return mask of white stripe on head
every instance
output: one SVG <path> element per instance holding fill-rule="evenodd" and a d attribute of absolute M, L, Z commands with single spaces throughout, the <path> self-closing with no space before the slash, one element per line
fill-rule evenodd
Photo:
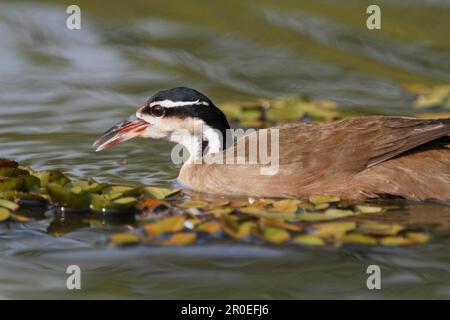
<path fill-rule="evenodd" d="M 191 105 L 204 105 L 208 106 L 210 104 L 207 102 L 198 100 L 194 101 L 175 101 L 169 100 L 165 99 L 167 100 L 155 101 L 154 101 L 150 103 L 150 107 L 154 106 L 155 105 L 159 105 L 166 108 L 178 107 L 182 106 Z"/>

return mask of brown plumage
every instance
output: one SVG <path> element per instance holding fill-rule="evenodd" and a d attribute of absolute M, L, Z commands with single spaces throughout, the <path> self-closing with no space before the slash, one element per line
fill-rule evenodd
<path fill-rule="evenodd" d="M 401 117 L 367 117 L 319 124 L 296 124 L 279 127 L 279 149 L 280 161 L 278 173 L 274 175 L 261 175 L 260 171 L 261 165 L 213 164 L 186 164 L 182 167 L 179 177 L 182 183 L 197 191 L 226 195 L 237 195 L 269 197 L 307 197 L 311 195 L 336 195 L 346 199 L 364 199 L 385 196 L 396 196 L 414 200 L 436 199 L 441 200 L 450 199 L 450 149 L 445 147 L 450 130 L 450 119 L 429 120 Z M 225 151 L 203 157 L 223 157 Z M 230 147 L 236 149 L 236 144 Z"/>

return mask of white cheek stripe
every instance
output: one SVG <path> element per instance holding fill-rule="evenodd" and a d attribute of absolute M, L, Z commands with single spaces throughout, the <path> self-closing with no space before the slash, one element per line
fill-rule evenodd
<path fill-rule="evenodd" d="M 178 101 L 166 100 L 163 100 L 159 101 L 155 101 L 151 103 L 150 102 L 150 106 L 159 105 L 166 108 L 178 107 L 182 106 L 191 105 L 204 105 L 208 106 L 209 105 L 207 102 L 198 100 L 194 101 Z"/>

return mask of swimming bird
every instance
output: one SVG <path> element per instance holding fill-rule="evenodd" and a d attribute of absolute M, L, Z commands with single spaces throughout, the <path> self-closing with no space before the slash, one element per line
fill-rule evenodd
<path fill-rule="evenodd" d="M 98 145 L 96 152 L 137 137 L 164 139 L 182 145 L 189 151 L 189 157 L 180 169 L 179 180 L 186 187 L 202 192 L 224 195 L 266 197 L 291 197 L 304 198 L 314 195 L 328 195 L 339 196 L 344 199 L 363 199 L 385 197 L 398 197 L 414 200 L 424 200 L 429 199 L 450 200 L 450 152 L 448 148 L 450 129 L 450 119 L 436 119 L 432 120 L 395 116 L 373 116 L 327 122 L 318 124 L 298 123 L 256 131 L 234 141 L 229 139 L 230 126 L 224 114 L 209 98 L 195 90 L 183 86 L 157 92 L 142 106 L 138 109 L 135 115 L 111 128 L 98 138 L 94 145 Z M 268 168 L 267 162 L 262 163 L 259 151 L 252 155 L 252 138 L 257 140 L 257 148 L 263 148 L 258 143 L 263 140 L 275 143 L 267 147 L 267 153 L 277 153 L 278 161 L 272 170 L 263 170 Z"/>

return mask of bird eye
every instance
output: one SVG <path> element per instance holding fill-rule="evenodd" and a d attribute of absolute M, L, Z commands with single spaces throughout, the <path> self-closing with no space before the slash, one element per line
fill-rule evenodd
<path fill-rule="evenodd" d="M 165 111 L 165 108 L 161 106 L 157 105 L 153 106 L 151 110 L 153 116 L 154 115 L 156 117 L 160 117 L 164 115 Z"/>

